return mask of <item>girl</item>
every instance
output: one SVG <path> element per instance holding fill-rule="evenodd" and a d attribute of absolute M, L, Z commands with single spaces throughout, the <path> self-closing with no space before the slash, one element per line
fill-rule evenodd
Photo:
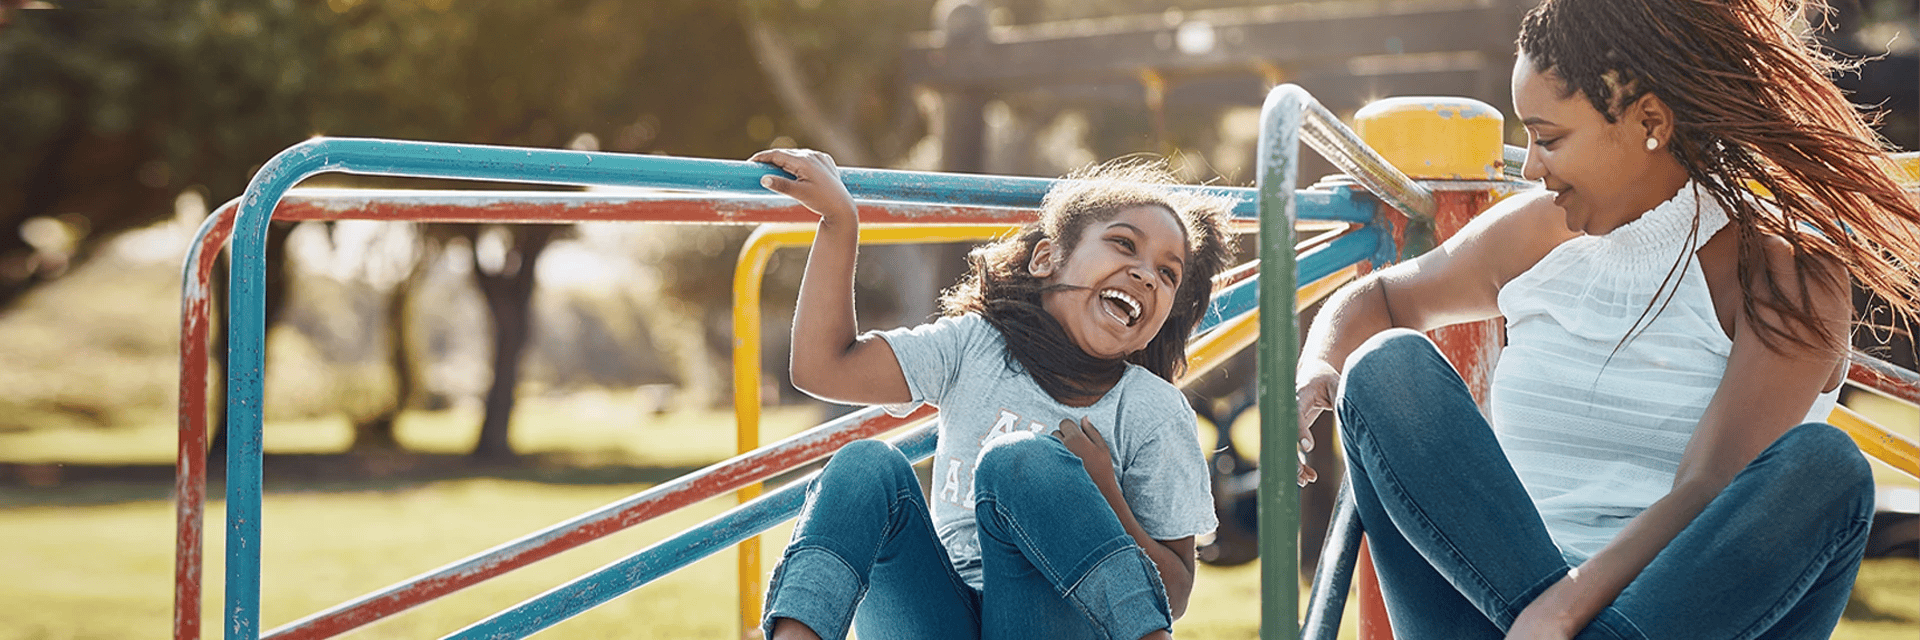
<path fill-rule="evenodd" d="M 971 274 L 943 296 L 944 319 L 922 326 L 856 336 L 852 292 L 858 217 L 831 159 L 817 151 L 769 150 L 753 156 L 795 176 L 763 178 L 767 188 L 792 196 L 822 217 L 796 303 L 791 368 L 794 386 L 825 400 L 870 404 L 931 403 L 941 408 L 932 490 L 926 499 L 905 456 L 881 441 L 855 442 L 838 451 L 815 482 L 769 589 L 763 631 L 775 638 L 844 637 L 852 624 L 867 638 L 1165 638 L 1186 605 L 1194 571 L 1194 537 L 1215 527 L 1194 416 L 1170 381 L 1184 365 L 1186 340 L 1209 302 L 1212 278 L 1227 262 L 1226 201 L 1167 190 L 1165 173 L 1136 165 L 1111 166 L 1053 188 L 1044 199 L 1039 222 L 971 254 Z"/>
<path fill-rule="evenodd" d="M 1310 332 L 1298 377 L 1303 422 L 1329 407 L 1338 410 L 1358 508 L 1398 632 L 1413 638 L 1826 638 L 1848 598 L 1873 507 L 1869 469 L 1846 435 L 1823 423 L 1845 374 L 1850 276 L 1913 314 L 1917 283 L 1903 269 L 1920 255 L 1914 232 L 1920 212 L 1888 176 L 1889 164 L 1859 115 L 1827 79 L 1836 66 L 1794 29 L 1802 3 L 1773 0 L 1546 0 L 1524 18 L 1513 80 L 1514 105 L 1531 140 L 1524 173 L 1547 189 L 1506 199 L 1435 251 L 1356 283 L 1335 296 Z M 1498 361 L 1486 418 L 1448 364 L 1418 330 L 1504 315 L 1509 343 Z"/>

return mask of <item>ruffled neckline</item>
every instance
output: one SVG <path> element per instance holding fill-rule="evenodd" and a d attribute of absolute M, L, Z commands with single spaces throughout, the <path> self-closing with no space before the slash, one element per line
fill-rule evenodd
<path fill-rule="evenodd" d="M 1609 256 L 1632 264 L 1668 267 L 1683 250 L 1690 254 L 1696 251 L 1728 223 L 1728 217 L 1717 201 L 1697 187 L 1696 183 L 1689 181 L 1672 197 L 1644 213 L 1637 219 L 1595 238 Z M 1698 232 L 1694 233 L 1693 228 L 1696 211 L 1699 218 Z"/>

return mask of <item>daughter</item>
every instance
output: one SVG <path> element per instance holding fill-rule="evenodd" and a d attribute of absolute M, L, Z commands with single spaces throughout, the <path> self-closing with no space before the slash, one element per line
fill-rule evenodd
<path fill-rule="evenodd" d="M 1171 177 L 1151 167 L 1113 164 L 1055 187 L 1044 199 L 1039 221 L 970 255 L 971 273 L 941 299 L 946 317 L 930 324 L 856 336 L 852 289 L 859 217 L 830 157 L 811 150 L 766 150 L 752 157 L 795 176 L 762 178 L 765 187 L 793 197 L 822 217 L 795 308 L 791 372 L 794 386 L 825 400 L 901 406 L 924 401 L 942 408 L 929 506 L 906 457 L 883 441 L 857 441 L 839 451 L 815 480 L 769 589 L 762 631 L 772 638 L 843 638 L 853 625 L 866 638 L 1164 638 L 1185 608 L 1194 575 L 1194 537 L 1215 527 L 1194 416 L 1170 381 L 1185 364 L 1186 340 L 1208 304 L 1212 278 L 1227 262 L 1226 200 L 1166 190 Z"/>

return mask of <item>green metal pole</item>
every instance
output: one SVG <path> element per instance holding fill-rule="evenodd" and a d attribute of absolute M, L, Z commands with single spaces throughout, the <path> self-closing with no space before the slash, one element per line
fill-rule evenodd
<path fill-rule="evenodd" d="M 1299 86 L 1288 84 L 1273 88 L 1264 103 L 1259 144 L 1257 189 L 1260 218 L 1259 242 L 1262 273 L 1260 280 L 1259 401 L 1261 427 L 1260 459 L 1262 468 L 1258 498 L 1261 571 L 1261 640 L 1291 640 L 1299 636 L 1299 581 L 1298 558 L 1299 500 L 1295 469 L 1287 463 L 1296 462 L 1299 423 L 1295 382 L 1299 345 L 1296 302 L 1298 276 L 1294 250 L 1296 214 L 1293 195 L 1297 184 L 1300 134 L 1305 108 L 1314 100 Z"/>

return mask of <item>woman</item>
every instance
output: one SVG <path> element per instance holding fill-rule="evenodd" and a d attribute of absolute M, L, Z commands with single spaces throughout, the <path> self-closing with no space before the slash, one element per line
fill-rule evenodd
<path fill-rule="evenodd" d="M 1408 637 L 1641 638 L 1826 637 L 1847 600 L 1872 512 L 1871 478 L 1864 460 L 1843 433 L 1822 423 L 1845 376 L 1850 277 L 1913 314 L 1916 286 L 1904 266 L 1920 257 L 1915 206 L 1888 176 L 1890 165 L 1863 120 L 1826 78 L 1837 66 L 1794 30 L 1804 5 L 1776 0 L 1547 0 L 1526 15 L 1513 80 L 1514 104 L 1530 140 L 1524 173 L 1547 189 L 1503 200 L 1435 251 L 1352 284 L 1331 298 L 1309 334 L 1299 370 L 1303 447 L 1313 446 L 1304 425 L 1322 410 L 1337 409 L 1359 508 L 1396 629 Z M 1417 330 L 1504 315 L 1508 333 L 1485 418 L 1447 362 Z"/>

